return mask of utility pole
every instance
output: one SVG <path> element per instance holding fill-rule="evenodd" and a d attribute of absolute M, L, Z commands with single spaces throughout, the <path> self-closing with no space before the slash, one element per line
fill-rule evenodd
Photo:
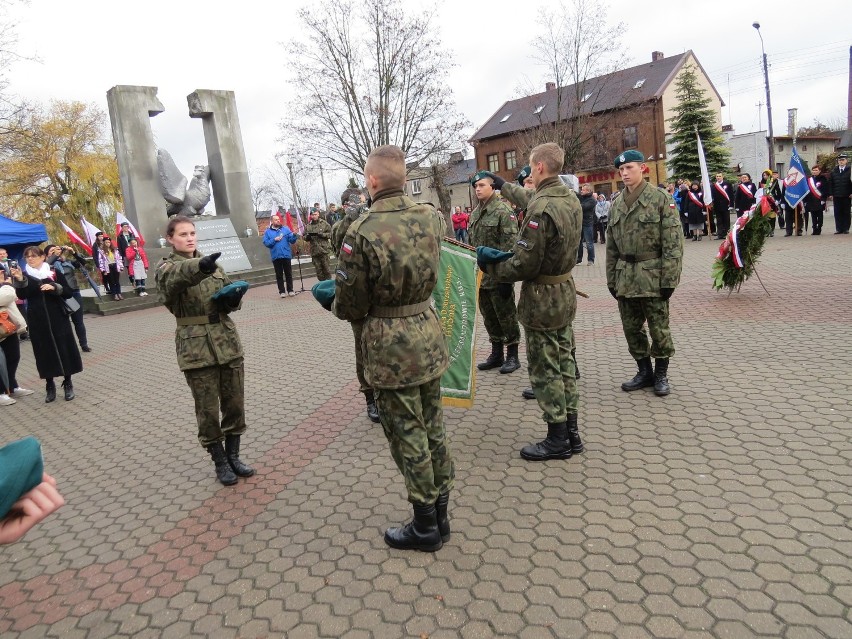
<path fill-rule="evenodd" d="M 760 101 L 754 105 L 758 107 L 758 117 L 759 119 L 758 130 L 762 130 L 762 107 L 764 103 Z"/>
<path fill-rule="evenodd" d="M 325 206 L 325 210 L 328 210 L 328 202 L 326 190 L 326 184 L 325 186 L 323 167 L 321 166 L 318 168 L 320 169 L 321 181 L 323 190 L 323 194 Z"/>
<path fill-rule="evenodd" d="M 769 138 L 769 162 L 771 170 L 776 170 L 775 157 L 775 149 L 772 116 L 770 90 L 768 71 L 768 59 L 765 52 L 763 39 L 760 30 L 760 22 L 754 22 L 752 26 L 756 29 L 761 41 L 762 56 L 766 95 L 767 101 L 768 128 Z"/>

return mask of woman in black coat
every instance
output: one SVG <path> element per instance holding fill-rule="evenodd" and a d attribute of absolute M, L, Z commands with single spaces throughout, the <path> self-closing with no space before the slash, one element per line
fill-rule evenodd
<path fill-rule="evenodd" d="M 688 192 L 683 195 L 684 211 L 686 214 L 688 224 L 693 236 L 693 241 L 700 241 L 705 225 L 705 212 L 706 208 L 703 202 L 703 195 L 698 182 L 693 181 Z"/>
<path fill-rule="evenodd" d="M 24 269 L 12 269 L 13 285 L 19 298 L 28 300 L 27 320 L 31 342 L 39 376 L 46 381 L 46 402 L 53 402 L 56 397 L 55 377 L 63 377 L 64 398 L 67 402 L 75 398 L 71 379 L 72 375 L 82 371 L 82 360 L 73 335 L 71 323 L 65 308 L 64 300 L 72 298 L 72 291 L 61 271 L 54 271 L 45 261 L 45 255 L 41 248 L 30 246 L 23 251 L 27 264 Z"/>

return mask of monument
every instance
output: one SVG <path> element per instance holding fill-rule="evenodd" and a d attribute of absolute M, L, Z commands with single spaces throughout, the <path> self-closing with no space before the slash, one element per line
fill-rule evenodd
<path fill-rule="evenodd" d="M 234 93 L 230 91 L 198 90 L 187 96 L 190 117 L 202 119 L 208 166 L 198 166 L 189 186 L 182 195 L 171 178 L 165 186 L 160 178 L 161 174 L 158 154 L 149 119 L 166 110 L 157 97 L 157 87 L 118 85 L 106 92 L 126 215 L 146 238 L 161 238 L 169 214 L 200 212 L 206 204 L 203 191 L 209 174 L 217 215 L 211 218 L 195 217 L 199 240 L 199 249 L 203 252 L 223 251 L 221 262 L 226 271 L 237 272 L 268 264 L 268 253 L 258 239 L 244 149 Z M 148 254 L 157 258 L 168 250 L 155 248 L 149 241 Z M 167 190 L 169 206 L 168 210 L 164 196 Z"/>

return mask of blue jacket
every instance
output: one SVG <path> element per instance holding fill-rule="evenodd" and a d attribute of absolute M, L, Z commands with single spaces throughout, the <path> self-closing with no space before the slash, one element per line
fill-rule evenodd
<path fill-rule="evenodd" d="M 271 259 L 274 260 L 284 258 L 289 259 L 292 257 L 290 245 L 294 244 L 298 239 L 298 235 L 294 233 L 286 226 L 281 226 L 279 229 L 267 228 L 263 237 L 263 244 L 270 249 Z M 279 241 L 274 240 L 279 234 L 284 236 Z"/>

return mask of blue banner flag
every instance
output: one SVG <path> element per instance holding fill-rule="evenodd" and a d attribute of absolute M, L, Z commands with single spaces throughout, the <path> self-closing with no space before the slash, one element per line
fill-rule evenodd
<path fill-rule="evenodd" d="M 792 207 L 796 207 L 807 194 L 809 190 L 808 188 L 807 177 L 798 152 L 794 145 L 790 163 L 790 167 L 784 180 L 785 188 L 785 201 Z"/>

